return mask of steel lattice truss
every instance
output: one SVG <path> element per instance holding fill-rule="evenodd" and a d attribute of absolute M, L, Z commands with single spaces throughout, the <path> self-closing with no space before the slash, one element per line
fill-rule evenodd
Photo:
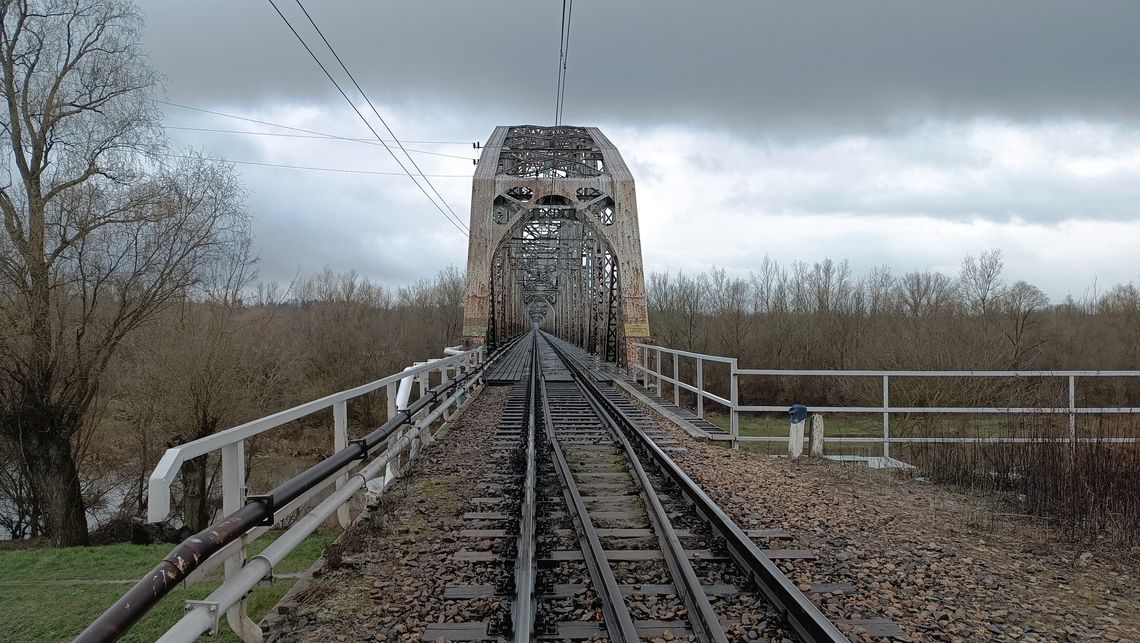
<path fill-rule="evenodd" d="M 562 336 L 574 337 L 610 361 L 617 360 L 617 336 L 619 283 L 615 256 L 605 243 L 595 235 L 591 228 L 578 219 L 577 211 L 565 208 L 561 217 L 553 218 L 547 213 L 538 214 L 522 223 L 517 236 L 511 237 L 496 256 L 492 287 L 495 314 L 491 317 L 509 327 L 500 329 L 504 337 L 518 333 L 524 323 L 546 325 Z"/>
<path fill-rule="evenodd" d="M 603 155 L 585 128 L 561 126 L 557 127 L 519 126 L 511 128 L 498 159 L 498 173 L 507 175 L 538 178 L 563 178 L 600 176 L 606 172 Z"/>
<path fill-rule="evenodd" d="M 468 291 L 465 306 L 464 335 L 471 341 L 497 345 L 537 324 L 611 361 L 623 361 L 632 353 L 632 343 L 648 337 L 643 278 L 632 177 L 611 143 L 596 128 L 524 126 L 497 127 L 484 150 L 473 183 L 471 238 L 468 267 Z"/>

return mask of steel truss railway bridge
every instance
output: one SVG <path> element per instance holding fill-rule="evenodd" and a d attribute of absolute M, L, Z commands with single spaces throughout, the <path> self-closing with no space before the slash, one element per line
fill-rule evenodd
<path fill-rule="evenodd" d="M 171 493 L 185 460 L 215 456 L 223 474 L 221 520 L 181 543 L 77 638 L 84 642 L 116 640 L 180 583 L 194 581 L 224 565 L 226 581 L 205 599 L 185 602 L 186 613 L 160 640 L 189 641 L 220 629 L 223 619 L 243 641 L 262 641 L 263 633 L 245 612 L 248 596 L 298 544 L 329 520 L 348 528 L 361 514 L 361 495 L 381 495 L 486 384 L 512 386 L 494 449 L 512 454 L 502 467 L 514 476 L 497 512 L 469 512 L 473 520 L 501 521 L 469 530 L 508 541 L 493 552 L 459 552 L 471 560 L 504 563 L 505 585 L 455 588 L 455 596 L 500 596 L 511 613 L 496 623 L 458 623 L 431 631 L 445 639 L 530 641 L 542 638 L 635 641 L 670 631 L 700 641 L 730 641 L 721 607 L 735 598 L 759 606 L 802 641 L 845 641 L 844 635 L 772 561 L 811 555 L 800 550 L 759 548 L 757 541 L 792 537 L 778 529 L 741 530 L 668 456 L 676 443 L 617 391 L 646 393 L 639 401 L 705 439 L 739 441 L 738 413 L 780 411 L 780 406 L 747 406 L 739 400 L 737 378 L 782 376 L 882 378 L 882 405 L 824 410 L 883 415 L 883 457 L 892 443 L 933 439 L 890 437 L 890 413 L 1054 413 L 1068 415 L 1072 444 L 1078 443 L 1077 418 L 1086 414 L 1137 412 L 1136 408 L 1083 408 L 1076 406 L 1077 378 L 1139 376 L 1137 372 L 1017 372 L 771 371 L 739 369 L 734 358 L 692 353 L 650 345 L 634 180 L 614 145 L 595 127 L 498 126 L 484 148 L 473 180 L 463 345 L 447 349 L 444 358 L 415 364 L 404 371 L 167 450 L 150 478 L 148 522 L 164 522 L 170 517 Z M 890 406 L 890 379 L 914 377 L 1067 378 L 1069 403 L 1052 408 L 935 408 Z M 252 439 L 314 414 L 330 416 L 335 453 L 272 490 L 246 493 L 245 444 Z M 600 602 L 601 621 L 560 623 L 541 618 L 543 602 L 579 595 L 587 582 Z M 387 403 L 387 422 L 360 435 L 350 435 L 348 405 L 377 400 L 377 394 Z M 679 604 L 677 622 L 637 620 L 635 600 L 648 593 Z M 549 530 L 564 549 L 540 553 L 541 508 L 560 503 L 572 526 Z M 540 554 L 557 563 L 584 562 L 579 584 L 540 582 Z M 659 583 L 633 587 L 619 580 L 614 564 L 623 562 L 656 566 Z M 704 404 L 718 404 L 731 419 L 728 432 L 702 419 Z M 252 542 L 288 518 L 288 527 L 255 557 L 247 552 Z M 702 380 L 707 365 L 727 371 L 727 390 L 709 391 Z M 886 637 L 900 631 L 889 621 L 859 625 Z M 711 580 L 697 570 L 725 564 L 713 577 L 737 579 L 731 584 Z M 695 414 L 679 408 L 682 390 L 695 399 Z M 693 381 L 682 379 L 681 360 L 691 360 Z M 832 582 L 823 592 L 842 593 L 856 589 Z M 625 366 L 632 379 L 606 364 Z M 671 392 L 672 404 L 656 395 Z M 878 437 L 837 439 L 878 441 Z"/>

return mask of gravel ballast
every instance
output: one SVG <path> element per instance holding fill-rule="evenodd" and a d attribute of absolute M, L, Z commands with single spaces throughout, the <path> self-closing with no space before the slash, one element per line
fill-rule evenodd
<path fill-rule="evenodd" d="M 508 608 L 495 596 L 450 601 L 443 596 L 447 584 L 494 584 L 503 571 L 496 564 L 456 561 L 457 552 L 490 550 L 490 541 L 462 536 L 460 532 L 471 525 L 461 518 L 465 512 L 489 510 L 478 499 L 488 496 L 486 482 L 504 465 L 491 446 L 509 389 L 489 387 L 474 399 L 463 414 L 442 438 L 425 449 L 408 474 L 390 486 L 368 518 L 347 531 L 338 545 L 340 562 L 337 568 L 330 566 L 298 593 L 298 605 L 268 634 L 271 641 L 419 641 L 430 623 L 476 621 L 501 618 Z"/>
<path fill-rule="evenodd" d="M 804 458 L 793 460 L 737 451 L 690 437 L 666 421 L 660 423 L 689 449 L 673 457 L 743 528 L 783 528 L 793 536 L 796 547 L 811 549 L 818 559 L 780 562 L 780 566 L 805 592 L 816 583 L 849 583 L 855 590 L 854 594 L 809 594 L 831 619 L 892 619 L 912 641 L 1140 641 L 1140 566 L 1136 552 L 1090 552 L 1068 546 L 1037 521 L 1001 517 L 978 499 L 945 488 L 854 465 Z M 880 640 L 861 633 L 847 629 L 855 640 Z"/>

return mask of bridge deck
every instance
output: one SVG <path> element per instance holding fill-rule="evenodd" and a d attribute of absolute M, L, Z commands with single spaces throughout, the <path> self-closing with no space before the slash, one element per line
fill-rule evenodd
<path fill-rule="evenodd" d="M 519 381 L 526 375 L 529 364 L 531 341 L 519 341 L 507 349 L 507 354 L 489 368 L 485 377 L 485 383 L 493 386 L 510 385 Z"/>

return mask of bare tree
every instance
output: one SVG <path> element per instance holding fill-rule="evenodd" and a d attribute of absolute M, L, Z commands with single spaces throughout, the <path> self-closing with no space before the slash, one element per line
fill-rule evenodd
<path fill-rule="evenodd" d="M 961 294 L 970 311 L 975 315 L 986 316 L 991 312 L 995 301 L 1002 293 L 1001 273 L 1004 267 L 1001 250 L 993 249 L 974 256 L 970 255 L 964 258 L 961 264 L 959 279 Z"/>
<path fill-rule="evenodd" d="M 893 311 L 896 303 L 895 292 L 896 280 L 889 267 L 885 266 L 876 266 L 863 278 L 863 287 L 866 294 L 868 311 L 872 315 L 886 314 Z"/>
<path fill-rule="evenodd" d="M 733 355 L 741 355 L 744 349 L 744 338 L 750 331 L 753 320 L 751 311 L 754 306 L 749 300 L 751 289 L 748 282 L 742 279 L 729 277 L 724 269 L 714 268 L 710 272 L 708 286 L 710 310 L 714 320 L 715 333 L 719 337 L 721 349 Z"/>
<path fill-rule="evenodd" d="M 900 298 L 904 309 L 909 316 L 915 318 L 927 317 L 952 305 L 955 300 L 953 283 L 950 278 L 941 273 L 927 270 L 907 272 L 898 282 Z"/>
<path fill-rule="evenodd" d="M 196 282 L 202 269 L 229 253 L 235 240 L 245 234 L 238 190 L 230 169 L 194 156 L 171 168 L 154 161 L 163 143 L 154 96 L 158 80 L 139 45 L 141 18 L 133 3 L 117 0 L 0 0 L 0 88 L 4 109 L 0 119 L 0 150 L 4 157 L 0 204 L 4 222 L 0 260 L 0 314 L 10 333 L 0 344 L 0 432 L 15 448 L 54 545 L 87 543 L 86 519 L 75 455 L 77 439 L 89 418 L 102 375 L 123 338 Z"/>
<path fill-rule="evenodd" d="M 1017 281 L 1005 291 L 1001 303 L 1004 316 L 1003 332 L 1009 344 L 1010 354 L 1009 358 L 1010 368 L 1016 369 L 1022 367 L 1027 355 L 1042 346 L 1045 340 L 1035 333 L 1038 326 L 1040 312 L 1049 304 L 1048 297 L 1038 288 L 1024 281 Z"/>
<path fill-rule="evenodd" d="M 248 362 L 242 345 L 249 320 L 240 319 L 243 293 L 255 275 L 248 242 L 237 247 L 232 255 L 203 274 L 201 281 L 182 295 L 147 328 L 134 337 L 132 372 L 135 381 L 129 397 L 123 401 L 143 459 L 139 472 L 143 472 L 157 460 L 158 448 L 203 438 L 262 410 L 258 402 L 266 394 L 258 388 L 260 370 Z M 186 461 L 182 473 L 184 524 L 195 532 L 206 527 L 211 516 L 208 491 L 212 482 L 207 455 Z"/>

